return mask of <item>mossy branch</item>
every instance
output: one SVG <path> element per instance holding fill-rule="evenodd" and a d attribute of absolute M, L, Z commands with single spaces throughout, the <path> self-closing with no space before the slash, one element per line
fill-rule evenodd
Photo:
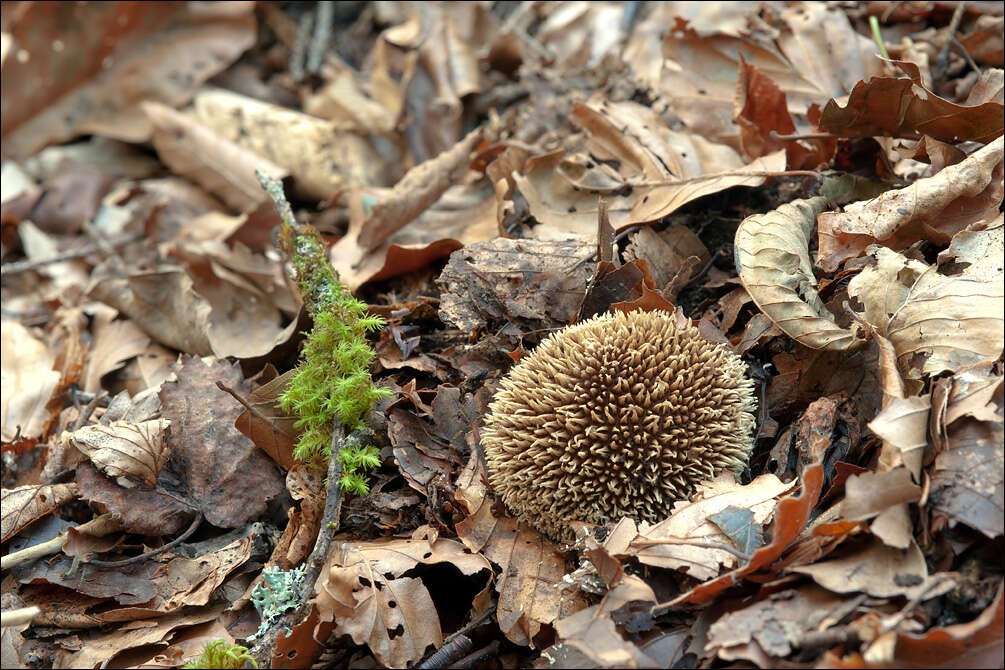
<path fill-rule="evenodd" d="M 293 265 L 293 275 L 314 325 L 304 346 L 302 359 L 289 386 L 279 399 L 279 405 L 284 411 L 298 415 L 297 428 L 303 431 L 293 454 L 298 460 L 326 462 L 331 457 L 332 427 L 336 420 L 350 433 L 362 427 L 364 419 L 377 400 L 390 394 L 389 390 L 376 388 L 368 369 L 375 355 L 366 338 L 367 334 L 384 328 L 384 319 L 367 314 L 367 304 L 354 298 L 338 277 L 327 256 L 325 243 L 313 227 L 296 222 L 280 182 L 260 172 L 258 177 L 264 189 L 273 201 L 282 220 L 277 247 L 287 255 Z M 365 470 L 379 466 L 379 451 L 372 445 L 350 441 L 338 450 L 337 457 L 342 467 L 341 490 L 364 495 L 368 490 Z"/>

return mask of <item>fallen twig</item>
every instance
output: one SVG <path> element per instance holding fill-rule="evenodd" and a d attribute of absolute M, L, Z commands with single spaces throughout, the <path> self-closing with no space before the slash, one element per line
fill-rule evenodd
<path fill-rule="evenodd" d="M 62 532 L 56 537 L 48 541 L 5 555 L 0 560 L 0 569 L 7 570 L 24 563 L 59 552 L 65 544 L 68 538 L 68 533 Z M 78 531 L 96 537 L 102 537 L 122 528 L 122 523 L 110 514 L 104 514 L 74 528 Z"/>
<path fill-rule="evenodd" d="M 0 276 L 6 276 L 37 269 L 46 265 L 78 259 L 99 252 L 98 246 L 92 243 L 81 249 L 74 251 L 70 251 L 47 258 L 12 262 L 3 264 L 0 268 Z M 136 233 L 116 240 L 104 242 L 108 248 L 113 249 L 143 239 L 143 233 Z"/>

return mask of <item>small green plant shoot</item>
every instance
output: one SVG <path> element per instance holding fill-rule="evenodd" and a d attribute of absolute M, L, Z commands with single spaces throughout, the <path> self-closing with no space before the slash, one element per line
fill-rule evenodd
<path fill-rule="evenodd" d="M 218 640 L 205 646 L 200 657 L 184 666 L 185 670 L 194 669 L 239 669 L 245 667 L 245 663 L 249 663 L 252 667 L 257 668 L 257 662 L 248 652 L 247 648 L 240 645 L 229 646 L 224 640 Z"/>
<path fill-rule="evenodd" d="M 368 368 L 375 355 L 366 338 L 367 334 L 382 329 L 385 323 L 380 317 L 367 314 L 367 304 L 354 298 L 339 279 L 327 257 L 324 243 L 317 231 L 309 226 L 298 227 L 284 222 L 278 245 L 292 260 L 296 279 L 306 307 L 313 318 L 314 326 L 303 349 L 302 359 L 288 388 L 279 398 L 279 405 L 284 411 L 298 415 L 297 427 L 303 432 L 293 453 L 298 460 L 327 462 L 330 457 L 333 427 L 336 417 L 348 432 L 360 428 L 367 413 L 378 399 L 390 395 L 390 390 L 375 388 Z M 354 440 L 341 447 L 337 456 L 343 469 L 340 482 L 342 491 L 362 495 L 369 491 L 365 471 L 380 466 L 379 452 L 375 446 Z"/>

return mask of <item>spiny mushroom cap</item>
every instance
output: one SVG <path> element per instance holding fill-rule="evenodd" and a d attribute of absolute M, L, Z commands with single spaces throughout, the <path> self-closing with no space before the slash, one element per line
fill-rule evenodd
<path fill-rule="evenodd" d="M 555 539 L 572 539 L 571 520 L 601 524 L 627 516 L 651 522 L 668 517 L 675 501 L 691 496 L 697 484 L 712 479 L 723 470 L 741 471 L 751 451 L 756 404 L 753 382 L 746 377 L 746 366 L 736 354 L 703 338 L 695 327 L 667 312 L 605 313 L 552 334 L 510 371 L 491 402 L 481 437 L 489 468 L 489 483 L 516 517 Z"/>

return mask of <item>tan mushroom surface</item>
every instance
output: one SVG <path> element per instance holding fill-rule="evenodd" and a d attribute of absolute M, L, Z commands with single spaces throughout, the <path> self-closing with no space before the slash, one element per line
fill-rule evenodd
<path fill-rule="evenodd" d="M 724 470 L 742 471 L 752 450 L 756 404 L 754 386 L 741 359 L 725 347 L 705 340 L 691 323 L 666 312 L 638 312 L 601 314 L 552 334 L 507 374 L 490 404 L 481 436 L 489 471 L 489 483 L 513 515 L 552 538 L 568 540 L 574 536 L 568 523 L 575 520 L 601 524 L 626 516 L 652 522 L 668 517 L 674 502 L 689 497 L 699 483 L 710 480 Z"/>

